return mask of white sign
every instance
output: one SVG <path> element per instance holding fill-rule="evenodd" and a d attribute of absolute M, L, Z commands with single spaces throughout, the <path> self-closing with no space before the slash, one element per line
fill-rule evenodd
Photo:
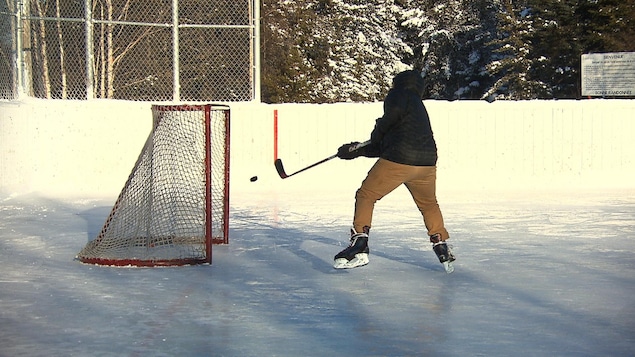
<path fill-rule="evenodd" d="M 609 53 L 583 54 L 581 59 L 582 93 L 583 96 L 635 96 L 635 52 L 616 52 Z"/>

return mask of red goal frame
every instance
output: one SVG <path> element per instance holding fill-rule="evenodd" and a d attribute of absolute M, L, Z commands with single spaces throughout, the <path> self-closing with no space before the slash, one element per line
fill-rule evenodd
<path fill-rule="evenodd" d="M 152 105 L 153 121 L 153 128 L 133 169 L 104 224 L 100 234 L 78 254 L 77 259 L 83 263 L 114 266 L 174 266 L 212 263 L 212 244 L 229 244 L 230 146 L 230 106 L 215 104 L 179 104 L 177 105 Z M 132 226 L 129 222 L 112 222 L 125 219 L 118 216 L 119 211 L 129 206 L 141 206 L 147 202 L 131 202 L 129 191 L 153 184 L 144 182 L 147 178 L 138 179 L 137 172 L 148 165 L 147 158 L 153 154 L 155 133 L 164 120 L 174 120 L 178 123 L 180 116 L 190 116 L 187 120 L 196 124 L 200 118 L 204 139 L 204 194 L 204 220 L 204 237 L 180 237 L 168 232 L 152 238 L 149 234 L 139 236 L 123 234 L 124 238 L 109 235 L 112 226 Z M 144 257 L 139 251 L 154 251 L 156 241 L 156 249 L 163 249 L 160 258 L 150 252 Z M 99 246 L 108 247 L 113 240 L 127 241 L 123 243 L 110 250 Z M 178 249 L 189 245 L 197 248 L 188 249 L 186 253 L 179 253 Z M 170 257 L 167 252 L 174 247 L 176 256 Z M 162 130 L 169 133 L 174 129 L 169 127 Z M 126 247 L 130 247 L 130 257 L 125 251 Z M 222 183 L 222 189 L 217 188 L 219 179 Z M 183 137 L 189 138 L 193 136 L 186 132 Z M 200 191 L 191 196 L 202 196 Z M 166 199 L 162 197 L 158 200 L 164 203 Z M 183 148 L 176 147 L 172 149 L 178 151 Z M 150 219 L 154 220 L 154 215 L 150 213 Z M 219 168 L 216 161 L 222 161 Z M 216 132 L 221 132 L 219 140 Z M 222 224 L 220 229 L 214 225 Z M 133 216 L 131 221 L 137 223 Z M 192 212 L 200 212 L 194 208 Z"/>

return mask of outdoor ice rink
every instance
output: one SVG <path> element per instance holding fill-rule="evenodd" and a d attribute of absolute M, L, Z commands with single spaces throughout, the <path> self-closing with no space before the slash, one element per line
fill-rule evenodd
<path fill-rule="evenodd" d="M 635 350 L 635 126 L 632 100 L 484 102 L 480 101 L 426 101 L 439 149 L 437 193 L 456 258 L 454 274 L 446 274 L 431 249 L 418 211 L 403 186 L 377 203 L 370 240 L 370 265 L 352 270 L 333 270 L 332 257 L 348 243 L 355 192 L 374 160 L 333 160 L 282 181 L 272 165 L 277 155 L 290 173 L 334 153 L 341 143 L 367 139 L 382 103 L 318 105 L 232 103 L 229 245 L 214 246 L 212 265 L 165 268 L 119 268 L 85 265 L 75 260 L 76 254 L 99 233 L 152 127 L 150 103 L 111 101 L 51 101 L 26 99 L 0 103 L 0 357 L 93 356 L 431 356 L 435 357 L 512 356 L 631 357 Z"/>
<path fill-rule="evenodd" d="M 474 190 L 438 192 L 457 261 L 455 273 L 446 275 L 427 242 L 419 214 L 403 187 L 377 203 L 370 245 L 370 265 L 345 272 L 332 269 L 332 258 L 347 242 L 354 192 L 279 191 L 267 189 L 267 183 L 258 181 L 242 194 L 237 189 L 231 200 L 230 245 L 214 247 L 212 265 L 169 268 L 118 268 L 83 265 L 73 259 L 76 253 L 99 232 L 114 200 L 89 198 L 50 199 L 31 194 L 4 198 L 0 204 L 0 356 L 503 356 L 631 356 L 635 350 L 635 213 L 635 190 L 515 191 Z M 316 169 L 319 176 L 330 171 Z"/>

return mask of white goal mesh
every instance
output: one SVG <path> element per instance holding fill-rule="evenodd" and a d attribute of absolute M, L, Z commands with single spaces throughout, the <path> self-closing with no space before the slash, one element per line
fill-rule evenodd
<path fill-rule="evenodd" d="M 99 235 L 85 246 L 77 257 L 82 262 L 95 264 L 148 266 L 211 263 L 212 243 L 228 243 L 229 189 L 229 107 L 216 105 L 153 105 L 152 109 L 153 117 L 153 128 L 133 169 Z"/>

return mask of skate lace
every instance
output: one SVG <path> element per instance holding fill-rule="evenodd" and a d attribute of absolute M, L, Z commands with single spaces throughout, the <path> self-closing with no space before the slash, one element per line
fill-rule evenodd
<path fill-rule="evenodd" d="M 364 238 L 368 238 L 368 235 L 365 233 L 357 233 L 352 236 L 351 235 L 349 247 L 353 247 L 356 243 L 358 239 L 364 237 Z"/>

